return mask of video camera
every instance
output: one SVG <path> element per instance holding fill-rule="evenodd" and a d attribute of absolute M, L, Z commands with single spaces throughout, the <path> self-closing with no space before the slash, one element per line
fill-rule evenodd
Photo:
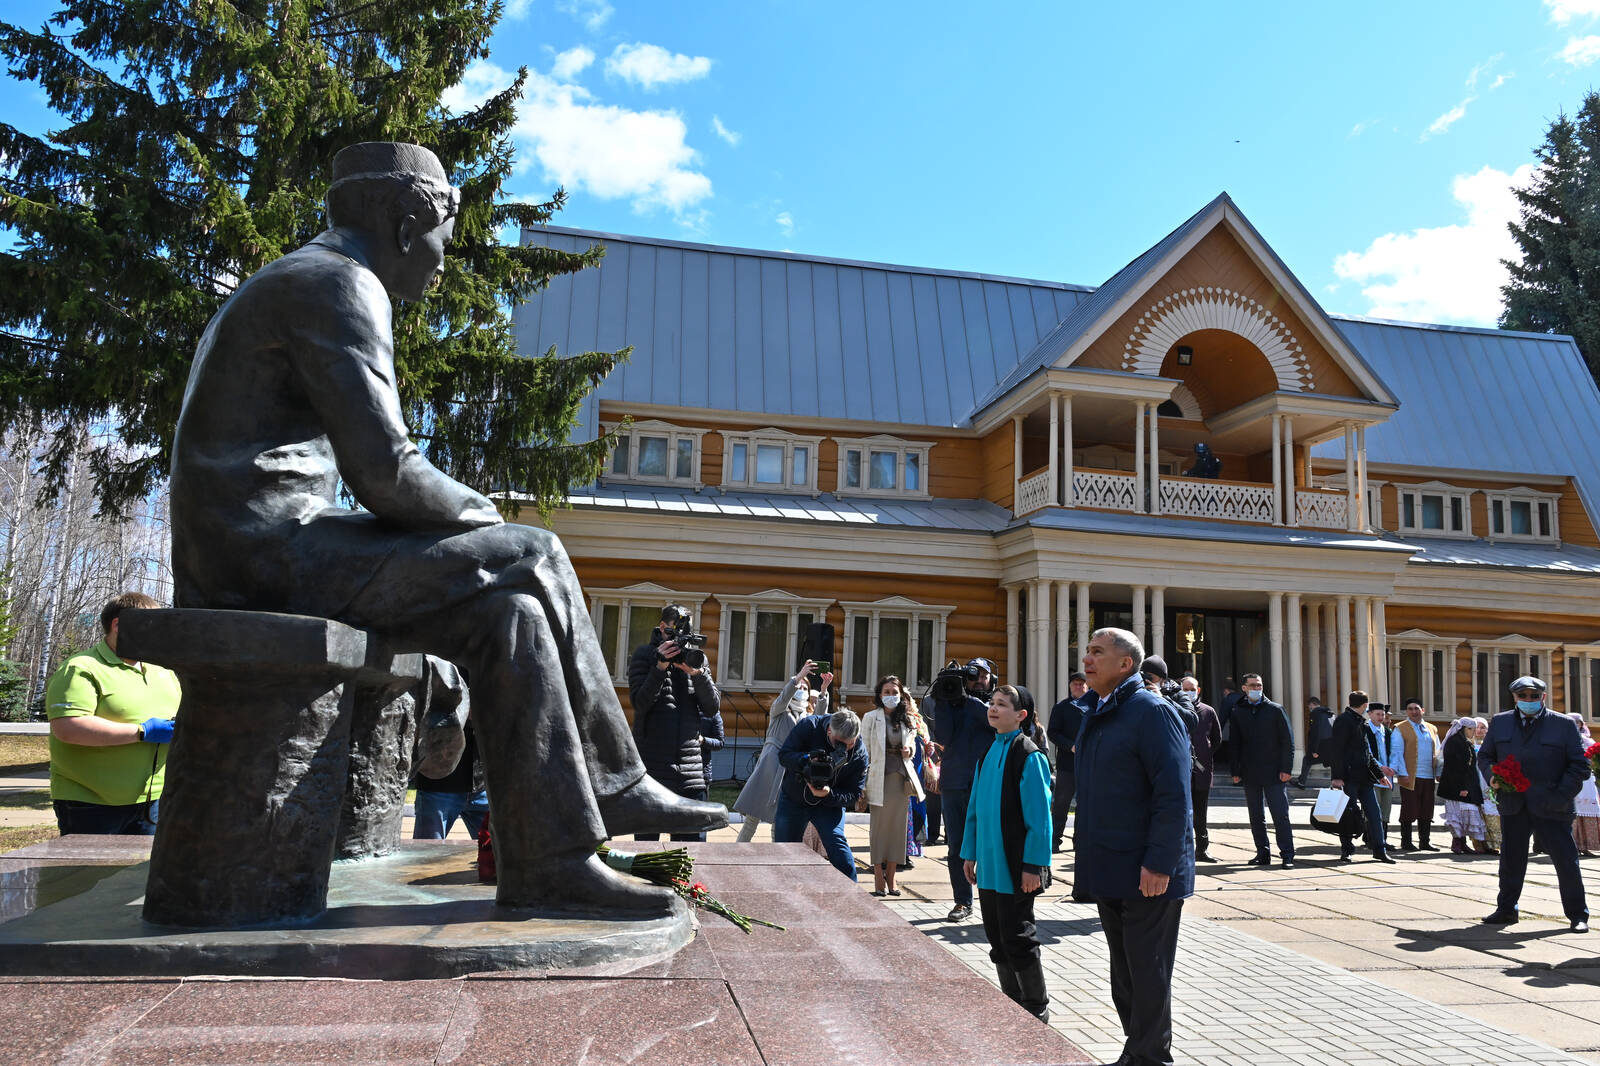
<path fill-rule="evenodd" d="M 938 674 L 930 686 L 929 693 L 934 700 L 949 703 L 960 702 L 966 694 L 968 683 L 979 679 L 985 671 L 986 660 L 973 659 L 964 665 L 952 659 Z M 992 667 L 988 667 L 991 680 L 991 693 L 994 677 Z"/>
<path fill-rule="evenodd" d="M 661 627 L 664 632 L 654 643 L 659 644 L 669 640 L 675 642 L 679 649 L 677 654 L 666 658 L 673 663 L 681 662 L 690 668 L 698 670 L 706 664 L 706 657 L 703 647 L 707 639 L 705 635 L 694 631 L 691 612 L 684 606 L 673 604 L 662 610 Z"/>
<path fill-rule="evenodd" d="M 837 766 L 835 754 L 826 749 L 819 748 L 810 752 L 801 768 L 801 776 L 805 783 L 816 789 L 821 789 L 830 785 Z"/>

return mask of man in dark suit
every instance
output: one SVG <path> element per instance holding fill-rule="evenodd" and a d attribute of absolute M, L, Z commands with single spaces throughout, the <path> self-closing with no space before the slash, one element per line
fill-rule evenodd
<path fill-rule="evenodd" d="M 1085 675 L 1081 672 L 1074 672 L 1070 675 L 1068 696 L 1057 703 L 1051 712 L 1046 732 L 1048 741 L 1056 747 L 1056 765 L 1052 799 L 1053 852 L 1060 852 L 1066 822 L 1075 792 L 1075 758 L 1073 749 L 1084 714 L 1086 700 L 1091 700 Z"/>
<path fill-rule="evenodd" d="M 1171 1066 L 1171 983 L 1182 903 L 1193 892 L 1194 860 L 1189 791 L 1190 743 L 1175 707 L 1145 687 L 1136 669 L 1145 656 L 1135 635 L 1119 628 L 1094 632 L 1083 658 L 1084 671 L 1095 699 L 1080 730 L 1076 762 L 1078 815 L 1075 825 L 1074 896 L 1095 900 L 1109 949 L 1111 992 L 1126 1038 L 1119 1062 L 1144 1066 Z"/>
<path fill-rule="evenodd" d="M 1251 672 L 1243 677 L 1243 699 L 1235 705 L 1230 715 L 1233 783 L 1243 785 L 1256 852 L 1251 865 L 1267 866 L 1271 864 L 1271 853 L 1265 826 L 1264 804 L 1270 810 L 1283 868 L 1295 867 L 1293 836 L 1289 820 L 1287 785 L 1292 776 L 1293 740 L 1287 716 L 1281 706 L 1265 697 L 1262 677 Z"/>
<path fill-rule="evenodd" d="M 1555 867 L 1563 909 L 1573 932 L 1587 932 L 1589 917 L 1572 829 L 1575 816 L 1575 799 L 1590 771 L 1582 739 L 1570 720 L 1547 709 L 1546 684 L 1536 677 L 1522 676 L 1510 686 L 1516 706 L 1493 717 L 1478 755 L 1478 766 L 1485 779 L 1492 782 L 1492 766 L 1510 756 L 1515 756 L 1530 784 L 1526 792 L 1502 792 L 1495 796 L 1503 824 L 1497 909 L 1483 920 L 1491 924 L 1513 924 L 1519 919 L 1517 907 L 1525 876 L 1530 836 L 1536 835 L 1548 852 Z"/>
<path fill-rule="evenodd" d="M 1351 803 L 1358 803 L 1364 817 L 1366 836 L 1375 860 L 1391 864 L 1395 862 L 1387 853 L 1382 813 L 1371 772 L 1373 765 L 1381 768 L 1375 736 L 1367 726 L 1365 714 L 1369 699 L 1365 692 L 1357 690 L 1350 693 L 1347 704 L 1334 721 L 1331 732 L 1322 749 L 1333 774 L 1332 788 L 1343 789 Z M 1349 861 L 1354 849 L 1354 817 L 1341 822 L 1341 861 Z"/>
<path fill-rule="evenodd" d="M 1209 854 L 1208 803 L 1217 752 L 1221 744 L 1220 720 L 1215 709 L 1200 700 L 1198 680 L 1192 675 L 1185 675 L 1180 682 L 1180 689 L 1188 696 L 1197 720 L 1190 727 L 1191 746 L 1200 768 L 1191 772 L 1192 817 L 1196 844 L 1196 862 L 1215 862 Z"/>
<path fill-rule="evenodd" d="M 1314 696 L 1307 699 L 1308 723 L 1306 738 L 1306 749 L 1302 757 L 1301 771 L 1295 782 L 1297 788 L 1307 788 L 1307 775 L 1312 764 L 1320 763 L 1335 771 L 1325 747 L 1332 733 L 1335 714 L 1331 709 L 1323 705 L 1319 697 Z"/>

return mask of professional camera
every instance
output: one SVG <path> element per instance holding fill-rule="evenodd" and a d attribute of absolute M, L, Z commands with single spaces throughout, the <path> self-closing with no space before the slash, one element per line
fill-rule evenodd
<path fill-rule="evenodd" d="M 664 609 L 661 620 L 661 627 L 666 633 L 654 642 L 658 644 L 669 640 L 675 642 L 680 650 L 676 655 L 668 657 L 668 661 L 674 663 L 681 662 L 690 668 L 698 670 L 705 665 L 707 659 L 702 647 L 707 639 L 706 635 L 694 631 L 691 612 L 685 607 L 673 604 Z"/>
<path fill-rule="evenodd" d="M 817 789 L 821 789 L 830 785 L 836 768 L 833 754 L 826 749 L 816 749 L 808 754 L 806 761 L 801 768 L 801 774 L 805 783 Z"/>
<path fill-rule="evenodd" d="M 952 659 L 938 674 L 929 689 L 930 696 L 937 701 L 949 703 L 960 702 L 966 696 L 968 683 L 977 680 L 987 670 L 990 675 L 992 692 L 994 673 L 992 666 L 987 660 L 975 659 L 963 665 Z"/>

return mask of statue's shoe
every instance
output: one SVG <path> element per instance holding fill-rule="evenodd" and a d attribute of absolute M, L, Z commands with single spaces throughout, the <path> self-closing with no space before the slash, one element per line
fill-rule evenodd
<path fill-rule="evenodd" d="M 612 871 L 595 853 L 586 851 L 542 859 L 523 877 L 501 864 L 497 872 L 496 903 L 502 907 L 573 911 L 597 914 L 664 915 L 670 912 L 677 896 L 671 889 L 650 885 L 636 878 Z"/>
<path fill-rule="evenodd" d="M 639 833 L 681 833 L 700 832 L 724 827 L 729 824 L 727 810 L 720 804 L 688 799 L 673 793 L 648 776 L 644 776 L 631 786 L 615 796 L 600 799 L 598 804 L 607 833 L 614 837 Z"/>

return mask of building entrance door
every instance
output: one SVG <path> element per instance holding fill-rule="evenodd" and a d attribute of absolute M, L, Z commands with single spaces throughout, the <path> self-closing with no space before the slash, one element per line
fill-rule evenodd
<path fill-rule="evenodd" d="M 1209 610 L 1199 611 L 1170 606 L 1165 613 L 1169 650 L 1165 657 L 1174 680 L 1185 673 L 1193 673 L 1200 684 L 1203 701 L 1215 705 L 1221 700 L 1223 683 L 1230 676 L 1237 683 L 1244 673 L 1262 674 L 1267 696 L 1281 703 L 1283 696 L 1277 690 L 1269 668 L 1269 633 L 1265 612 Z"/>

